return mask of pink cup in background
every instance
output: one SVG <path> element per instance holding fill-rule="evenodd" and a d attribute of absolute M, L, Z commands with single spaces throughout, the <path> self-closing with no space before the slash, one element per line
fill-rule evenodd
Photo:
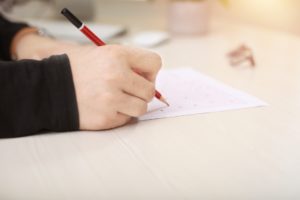
<path fill-rule="evenodd" d="M 168 20 L 168 24 L 170 32 L 176 34 L 192 35 L 199 34 L 205 34 L 209 31 L 210 11 L 210 1 L 206 0 L 202 1 L 174 1 L 170 3 L 169 7 Z"/>

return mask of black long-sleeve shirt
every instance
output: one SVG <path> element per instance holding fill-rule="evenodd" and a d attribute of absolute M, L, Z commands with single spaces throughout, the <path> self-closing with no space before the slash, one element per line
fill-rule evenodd
<path fill-rule="evenodd" d="M 70 131 L 79 129 L 79 118 L 75 92 L 70 65 L 67 55 L 54 56 L 40 61 L 31 60 L 11 61 L 10 54 L 10 46 L 13 38 L 16 33 L 28 25 L 21 23 L 12 23 L 7 20 L 0 14 L 0 138 L 25 136 L 35 134 L 44 131 Z"/>

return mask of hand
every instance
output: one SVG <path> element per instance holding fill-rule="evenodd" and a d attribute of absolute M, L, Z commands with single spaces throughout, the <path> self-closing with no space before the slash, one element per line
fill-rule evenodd
<path fill-rule="evenodd" d="M 119 46 L 105 46 L 101 47 L 87 46 L 81 46 L 77 44 L 55 40 L 34 34 L 30 34 L 22 38 L 17 46 L 17 57 L 20 59 L 35 59 L 40 60 L 49 56 L 67 53 L 69 57 L 71 65 L 75 87 L 79 112 L 80 126 L 80 130 L 99 130 L 113 128 L 125 124 L 133 117 L 137 117 L 145 113 L 147 109 L 147 103 L 153 98 L 155 90 L 154 87 L 156 76 L 161 66 L 161 60 L 158 55 L 145 50 Z"/>
<path fill-rule="evenodd" d="M 147 109 L 147 103 L 154 97 L 155 91 L 155 87 L 154 83 L 158 72 L 161 66 L 161 58 L 156 54 L 145 50 L 122 46 L 110 45 L 100 47 L 92 47 L 94 46 L 79 47 L 74 50 L 67 53 L 69 57 L 71 66 L 76 93 L 80 119 L 80 130 L 99 130 L 108 129 L 120 126 L 128 122 L 133 117 L 137 117 L 146 113 Z"/>

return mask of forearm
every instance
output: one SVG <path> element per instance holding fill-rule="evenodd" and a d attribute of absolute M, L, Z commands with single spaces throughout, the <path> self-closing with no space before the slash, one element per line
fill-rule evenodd
<path fill-rule="evenodd" d="M 71 70 L 67 56 L 56 56 L 40 61 L 26 60 L 15 62 L 0 62 L 0 137 L 15 137 L 29 135 L 37 133 L 42 130 L 59 131 L 66 131 L 77 130 L 79 127 L 79 121 L 77 105 Z"/>
<path fill-rule="evenodd" d="M 0 14 L 0 59 L 10 61 L 8 60 L 17 59 L 19 60 L 24 59 L 33 59 L 40 60 L 48 57 L 52 55 L 56 55 L 65 53 L 72 48 L 77 45 L 73 43 L 62 41 L 57 40 L 39 35 L 37 29 L 30 28 L 27 24 L 23 23 L 17 23 L 11 22 L 5 18 Z"/>

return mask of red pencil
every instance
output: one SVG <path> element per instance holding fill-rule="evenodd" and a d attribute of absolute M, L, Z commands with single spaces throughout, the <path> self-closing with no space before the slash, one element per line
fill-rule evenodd
<path fill-rule="evenodd" d="M 98 46 L 102 46 L 105 45 L 105 42 L 104 42 L 96 35 L 82 22 L 72 13 L 67 9 L 65 8 L 60 12 L 77 28 L 87 37 L 94 43 Z M 162 102 L 169 106 L 169 104 L 166 100 L 161 94 L 161 93 L 156 90 L 155 93 L 155 97 Z"/>

